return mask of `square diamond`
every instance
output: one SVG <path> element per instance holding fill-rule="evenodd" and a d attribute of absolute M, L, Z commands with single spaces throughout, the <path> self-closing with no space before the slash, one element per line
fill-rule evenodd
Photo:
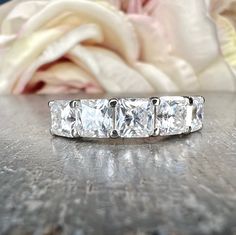
<path fill-rule="evenodd" d="M 76 117 L 75 110 L 72 109 L 69 104 L 69 101 L 52 101 L 51 103 L 50 101 L 51 119 L 51 130 L 52 134 L 58 135 L 61 136 L 72 137 L 71 131 L 73 126 L 74 126 L 76 119 Z"/>
<path fill-rule="evenodd" d="M 157 127 L 158 125 L 160 131 L 160 135 L 175 135 L 180 134 L 185 132 L 187 128 L 188 128 L 186 124 L 187 112 L 187 108 L 189 103 L 188 99 L 187 99 L 183 97 L 174 97 L 169 96 L 171 97 L 161 97 L 160 100 L 160 104 L 158 108 L 157 109 Z"/>
<path fill-rule="evenodd" d="M 191 127 L 192 131 L 196 131 L 201 129 L 203 125 L 204 110 L 203 105 L 204 107 L 204 98 L 202 97 L 191 97 L 193 98 L 192 113 L 192 118 Z"/>
<path fill-rule="evenodd" d="M 154 108 L 150 100 L 148 99 L 136 99 L 129 98 L 125 99 L 120 99 L 118 102 L 116 109 L 116 129 L 121 137 L 147 137 L 153 134 L 154 128 L 154 118 L 153 120 L 154 112 Z"/>
<path fill-rule="evenodd" d="M 108 138 L 112 129 L 112 110 L 110 106 L 109 105 L 109 101 L 105 99 L 100 99 L 94 100 L 90 99 L 92 100 L 81 100 L 78 109 L 79 107 L 77 122 L 77 127 L 79 135 L 83 137 Z"/>

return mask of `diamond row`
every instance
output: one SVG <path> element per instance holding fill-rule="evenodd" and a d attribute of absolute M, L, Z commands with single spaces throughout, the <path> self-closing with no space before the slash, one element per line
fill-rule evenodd
<path fill-rule="evenodd" d="M 112 137 L 133 138 L 155 136 L 161 135 L 162 136 L 184 134 L 202 129 L 204 98 L 200 96 L 194 97 L 170 96 L 164 96 L 162 97 L 147 98 L 93 99 L 85 99 L 68 101 L 62 100 L 53 101 L 49 102 L 51 114 L 51 133 L 55 135 L 70 137 L 107 138 Z"/>

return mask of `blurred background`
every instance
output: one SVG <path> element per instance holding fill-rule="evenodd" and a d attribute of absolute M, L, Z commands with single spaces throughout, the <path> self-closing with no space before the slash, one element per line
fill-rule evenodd
<path fill-rule="evenodd" d="M 10 0 L 1 0 L 0 3 L 2 4 L 8 2 Z"/>
<path fill-rule="evenodd" d="M 130 92 L 134 93 L 173 92 L 186 91 L 190 92 L 205 91 L 223 91 L 234 92 L 236 88 L 235 84 L 236 54 L 236 0 L 181 0 L 177 1 L 167 0 L 101 0 L 97 1 L 89 0 L 41 0 L 37 1 L 29 0 L 14 0 L 6 3 L 1 0 L 0 13 L 0 54 L 1 58 L 0 73 L 0 94 L 27 94 L 34 93 L 39 94 L 76 93 L 80 92 L 91 93 L 125 93 Z"/>

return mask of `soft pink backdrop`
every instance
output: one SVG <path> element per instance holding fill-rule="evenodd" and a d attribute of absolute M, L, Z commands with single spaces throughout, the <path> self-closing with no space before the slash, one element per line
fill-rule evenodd
<path fill-rule="evenodd" d="M 236 0 L 129 0 L 111 0 L 103 1 L 81 0 L 14 0 L 0 7 L 0 94 L 81 92 L 165 92 L 211 90 L 235 91 L 236 49 Z"/>

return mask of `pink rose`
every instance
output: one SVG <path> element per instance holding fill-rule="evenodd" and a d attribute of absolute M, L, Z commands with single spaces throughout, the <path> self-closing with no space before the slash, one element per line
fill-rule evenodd
<path fill-rule="evenodd" d="M 83 91 L 88 92 L 145 92 L 215 90 L 235 91 L 236 41 L 235 23 L 236 9 L 236 0 L 177 0 L 112 0 L 102 1 L 80 0 L 14 0 L 0 7 L 0 54 L 1 58 L 0 71 L 0 94 L 17 93 L 54 93 Z"/>

